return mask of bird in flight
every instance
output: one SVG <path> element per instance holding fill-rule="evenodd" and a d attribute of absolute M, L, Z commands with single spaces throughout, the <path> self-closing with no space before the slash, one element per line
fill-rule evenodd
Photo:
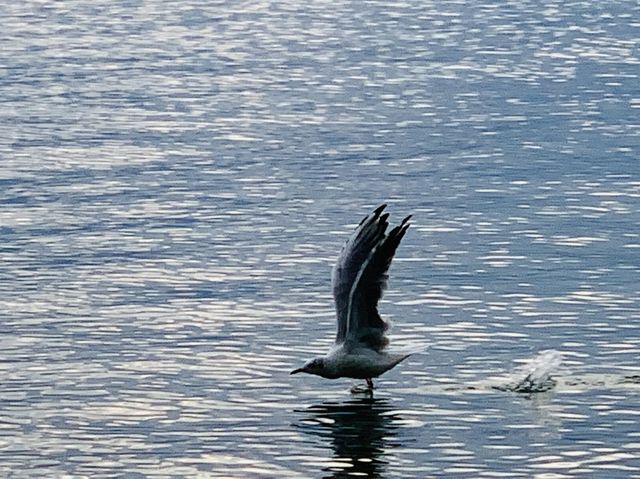
<path fill-rule="evenodd" d="M 301 367 L 294 370 L 289 374 L 305 373 L 316 375 L 329 379 L 344 377 L 366 380 L 366 391 L 371 393 L 374 387 L 372 379 L 379 376 L 407 358 L 411 354 L 394 354 L 387 351 L 388 339 L 385 334 L 389 326 L 380 316 L 377 306 L 387 285 L 388 271 L 396 250 L 410 225 L 411 214 L 403 219 L 401 223 L 386 233 L 388 225 L 388 214 L 383 212 L 387 204 L 383 204 L 363 219 L 342 248 L 332 272 L 332 286 L 337 318 L 337 332 L 333 348 L 324 356 L 311 359 Z"/>

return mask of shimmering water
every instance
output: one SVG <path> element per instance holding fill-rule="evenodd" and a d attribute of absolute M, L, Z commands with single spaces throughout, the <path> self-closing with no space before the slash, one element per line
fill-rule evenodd
<path fill-rule="evenodd" d="M 606 478 L 640 478 L 640 79 L 640 7 L 636 1 L 516 2 L 407 1 L 395 2 L 186 2 L 73 0 L 62 2 L 4 2 L 0 35 L 0 262 L 0 474 L 4 477 L 159 477 Z M 382 311 L 395 322 L 391 344 L 403 348 L 429 343 L 428 354 L 413 357 L 380 379 L 374 399 L 349 395 L 350 381 L 288 376 L 288 370 L 329 347 L 335 334 L 328 273 L 342 243 L 361 217 L 384 200 L 396 219 L 413 212 L 415 221 L 399 251 Z M 564 357 L 551 391 L 530 395 L 496 390 L 523 362 L 550 348 Z"/>

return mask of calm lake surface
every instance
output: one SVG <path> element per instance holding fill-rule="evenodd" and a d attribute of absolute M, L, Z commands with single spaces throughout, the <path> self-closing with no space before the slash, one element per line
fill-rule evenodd
<path fill-rule="evenodd" d="M 331 1 L 293 2 L 68 1 L 62 2 L 7 2 L 1 7 L 0 120 L 0 477 L 188 478 L 640 478 L 640 5 L 635 1 L 593 2 Z M 343 242 L 364 214 L 385 201 L 394 221 L 414 213 L 413 224 L 399 250 L 381 311 L 394 322 L 390 344 L 401 350 L 429 344 L 428 353 L 414 356 L 378 380 L 374 399 L 350 394 L 351 381 L 289 376 L 288 371 L 329 348 L 335 335 L 329 271 Z M 563 354 L 552 391 L 528 395 L 492 389 L 546 349 Z"/>

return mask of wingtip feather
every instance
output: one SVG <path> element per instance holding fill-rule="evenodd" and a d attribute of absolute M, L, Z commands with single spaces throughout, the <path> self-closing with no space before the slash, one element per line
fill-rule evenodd
<path fill-rule="evenodd" d="M 388 204 L 384 203 L 382 204 L 374 210 L 374 213 L 376 217 L 379 216 L 386 207 L 387 205 Z"/>

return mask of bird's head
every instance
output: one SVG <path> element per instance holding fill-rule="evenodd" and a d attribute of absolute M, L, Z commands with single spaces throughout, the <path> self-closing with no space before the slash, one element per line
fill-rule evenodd
<path fill-rule="evenodd" d="M 290 374 L 304 373 L 316 375 L 326 377 L 326 371 L 324 358 L 315 358 L 308 361 L 300 368 L 294 369 Z"/>

